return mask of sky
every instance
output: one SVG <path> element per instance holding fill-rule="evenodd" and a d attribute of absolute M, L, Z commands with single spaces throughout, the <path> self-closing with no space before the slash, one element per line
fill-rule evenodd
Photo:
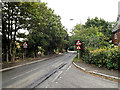
<path fill-rule="evenodd" d="M 61 21 L 64 27 L 68 29 L 68 32 L 70 36 L 70 33 L 69 33 L 73 27 L 77 24 L 85 24 L 86 20 L 87 22 L 88 17 L 93 18 L 98 17 L 110 22 L 115 21 L 117 20 L 118 12 L 118 3 L 120 0 L 41 0 L 41 2 L 46 2 L 48 7 L 53 9 L 51 10 L 54 10 L 54 13 L 61 16 Z M 74 20 L 69 20 L 72 19 Z"/>

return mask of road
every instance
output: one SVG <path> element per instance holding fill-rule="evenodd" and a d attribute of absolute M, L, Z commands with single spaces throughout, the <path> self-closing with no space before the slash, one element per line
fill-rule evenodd
<path fill-rule="evenodd" d="M 72 65 L 72 61 L 73 59 L 76 55 L 76 53 L 70 52 L 50 59 L 44 60 L 46 61 L 39 62 L 32 64 L 20 67 L 6 71 L 2 72 L 2 84 L 3 88 L 118 88 L 118 83 L 113 81 L 108 80 L 98 77 L 92 75 L 81 71 Z"/>

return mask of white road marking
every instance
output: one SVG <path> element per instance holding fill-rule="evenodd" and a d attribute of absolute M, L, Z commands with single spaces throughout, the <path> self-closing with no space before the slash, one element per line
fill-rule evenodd
<path fill-rule="evenodd" d="M 49 85 L 48 85 L 44 88 L 48 88 Z"/>
<path fill-rule="evenodd" d="M 56 76 L 52 82 L 54 82 L 63 72 L 64 71 L 60 71 L 60 73 Z"/>
<path fill-rule="evenodd" d="M 70 69 L 72 65 L 70 65 L 67 69 L 66 71 Z"/>
<path fill-rule="evenodd" d="M 54 78 L 52 82 L 54 82 L 63 72 L 64 71 L 60 71 L 58 75 Z M 49 84 L 48 85 L 44 88 L 48 88 Z"/>

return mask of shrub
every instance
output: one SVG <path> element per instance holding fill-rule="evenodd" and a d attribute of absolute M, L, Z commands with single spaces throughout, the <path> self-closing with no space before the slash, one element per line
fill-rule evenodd
<path fill-rule="evenodd" d="M 115 47 L 111 48 L 105 47 L 107 48 L 92 50 L 94 51 L 89 51 L 88 49 L 85 51 L 90 52 L 85 54 L 84 54 L 83 58 L 82 58 L 85 62 L 97 65 L 99 67 L 107 67 L 109 69 L 118 69 L 119 68 L 118 63 L 120 59 L 120 48 L 119 47 Z"/>

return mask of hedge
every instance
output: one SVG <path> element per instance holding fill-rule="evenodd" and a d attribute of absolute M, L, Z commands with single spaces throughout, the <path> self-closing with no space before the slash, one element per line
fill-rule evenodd
<path fill-rule="evenodd" d="M 120 48 L 119 47 L 116 47 L 112 48 L 108 48 L 98 49 L 91 51 L 88 50 L 88 48 L 82 58 L 84 61 L 88 63 L 97 65 L 99 67 L 105 67 L 109 69 L 119 69 L 119 64 L 118 64 L 120 60 Z"/>

